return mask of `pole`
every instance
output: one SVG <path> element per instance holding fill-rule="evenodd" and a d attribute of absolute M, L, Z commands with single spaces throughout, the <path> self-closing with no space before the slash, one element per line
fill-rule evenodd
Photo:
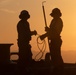
<path fill-rule="evenodd" d="M 45 27 L 47 27 L 46 17 L 45 12 L 44 5 L 43 4 L 47 1 L 43 1 L 42 3 L 43 15 L 44 15 Z"/>
<path fill-rule="evenodd" d="M 43 4 L 47 1 L 43 1 L 42 3 L 43 15 L 44 15 L 45 27 L 47 27 L 46 17 L 45 12 L 44 5 Z M 49 44 L 49 38 L 47 38 L 48 40 L 48 46 Z M 50 45 L 49 48 L 50 50 Z"/>

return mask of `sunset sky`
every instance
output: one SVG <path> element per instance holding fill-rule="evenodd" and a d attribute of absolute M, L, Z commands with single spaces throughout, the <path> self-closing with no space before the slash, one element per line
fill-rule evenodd
<path fill-rule="evenodd" d="M 0 43 L 12 43 L 15 45 L 11 46 L 11 50 L 14 51 L 14 50 L 18 50 L 17 43 L 17 32 L 16 27 L 19 20 L 19 18 L 18 17 L 22 9 L 23 10 L 28 10 L 30 15 L 31 15 L 30 19 L 27 21 L 29 21 L 31 30 L 37 30 L 38 34 L 40 34 L 40 35 L 44 33 L 45 33 L 44 28 L 45 26 L 43 13 L 42 8 L 42 3 L 44 0 L 0 0 Z M 62 46 L 61 48 L 63 53 L 62 54 L 64 59 L 64 61 L 69 62 L 67 61 L 72 62 L 76 62 L 76 57 L 75 59 L 76 55 L 75 56 L 76 52 L 75 54 L 76 50 L 76 7 L 75 9 L 76 5 L 76 0 L 45 0 L 47 2 L 43 5 L 45 5 L 45 9 L 47 22 L 48 26 L 49 26 L 50 23 L 52 18 L 49 14 L 50 14 L 53 8 L 57 7 L 61 10 L 62 14 L 62 17 L 61 17 L 63 21 L 64 26 L 63 29 L 62 33 L 61 34 L 63 42 Z M 30 42 L 32 46 L 32 50 L 34 51 L 38 51 L 37 44 L 36 40 L 38 36 L 33 36 L 31 42 Z M 48 45 L 46 51 L 50 51 L 48 49 Z M 69 58 L 73 56 L 75 58 Z M 73 52 L 73 54 L 69 53 L 72 52 Z M 66 51 L 68 54 L 65 53 Z M 47 43 L 47 38 L 46 41 Z M 64 55 L 66 54 L 66 56 Z"/>

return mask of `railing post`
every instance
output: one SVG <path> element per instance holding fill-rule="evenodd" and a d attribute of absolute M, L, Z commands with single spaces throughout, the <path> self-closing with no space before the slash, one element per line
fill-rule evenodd
<path fill-rule="evenodd" d="M 0 64 L 9 64 L 10 62 L 10 47 L 14 44 L 10 43 L 1 43 L 0 46 Z"/>

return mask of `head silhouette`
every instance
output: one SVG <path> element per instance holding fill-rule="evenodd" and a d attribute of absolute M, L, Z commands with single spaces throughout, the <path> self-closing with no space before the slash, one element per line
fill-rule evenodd
<path fill-rule="evenodd" d="M 59 10 L 61 9 L 55 8 L 51 11 L 53 12 L 50 14 L 52 17 L 61 17 L 62 15 L 61 11 Z"/>
<path fill-rule="evenodd" d="M 29 12 L 26 10 L 22 10 L 20 13 L 19 18 L 22 19 L 26 19 L 30 18 Z"/>

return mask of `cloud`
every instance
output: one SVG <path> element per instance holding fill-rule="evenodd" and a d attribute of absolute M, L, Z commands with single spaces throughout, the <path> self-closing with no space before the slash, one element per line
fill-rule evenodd
<path fill-rule="evenodd" d="M 13 14 L 17 12 L 15 11 L 14 11 L 6 9 L 0 9 L 0 11 L 3 11 L 4 12 Z"/>
<path fill-rule="evenodd" d="M 13 0 L 0 0 L 0 7 L 2 7 L 6 6 L 6 7 L 13 4 L 14 3 L 16 2 Z"/>
<path fill-rule="evenodd" d="M 0 0 L 0 11 L 13 14 L 18 12 L 18 7 L 19 9 L 20 3 L 22 1 L 18 0 L 20 1 L 16 0 L 17 1 L 11 0 Z"/>
<path fill-rule="evenodd" d="M 11 2 L 13 0 L 0 0 L 0 4 L 3 4 Z"/>

